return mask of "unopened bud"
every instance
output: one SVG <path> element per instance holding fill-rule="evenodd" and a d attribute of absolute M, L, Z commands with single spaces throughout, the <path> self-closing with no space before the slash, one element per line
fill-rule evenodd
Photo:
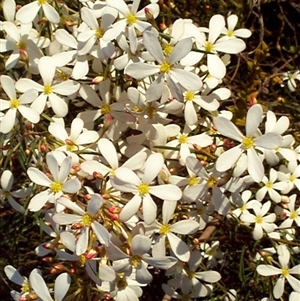
<path fill-rule="evenodd" d="M 146 18 L 148 21 L 153 20 L 153 14 L 152 14 L 150 9 L 147 7 L 145 7 L 144 10 L 146 17 Z"/>
<path fill-rule="evenodd" d="M 49 147 L 45 144 L 41 144 L 43 145 L 40 145 L 40 151 L 42 152 L 46 152 L 48 148 Z"/>
<path fill-rule="evenodd" d="M 159 27 L 161 30 L 165 30 L 167 27 L 165 23 L 161 23 L 160 22 Z"/>
<path fill-rule="evenodd" d="M 28 61 L 28 54 L 26 50 L 22 49 L 20 49 L 19 52 L 21 59 L 25 61 Z"/>
<path fill-rule="evenodd" d="M 223 142 L 224 143 L 223 146 L 225 149 L 231 149 L 233 146 L 233 141 L 230 139 L 225 138 Z"/>
<path fill-rule="evenodd" d="M 116 206 L 111 206 L 108 210 L 110 211 L 108 212 L 115 214 L 119 214 L 120 213 L 122 209 L 120 207 Z"/>
<path fill-rule="evenodd" d="M 85 255 L 86 259 L 91 259 L 95 258 L 98 254 L 98 252 L 96 250 L 92 249 L 88 251 Z"/>
<path fill-rule="evenodd" d="M 84 197 L 86 201 L 87 199 L 87 201 L 91 200 L 92 196 L 89 194 L 85 194 Z"/>
<path fill-rule="evenodd" d="M 104 178 L 102 174 L 100 172 L 94 171 L 93 174 L 92 174 L 95 179 L 99 179 L 102 180 Z"/>
<path fill-rule="evenodd" d="M 44 257 L 43 256 L 42 261 L 48 263 L 53 263 L 54 260 L 53 257 L 46 256 L 48 257 Z"/>
<path fill-rule="evenodd" d="M 250 107 L 254 105 L 255 104 L 257 104 L 257 100 L 254 94 L 251 94 L 250 97 L 250 102 L 249 103 Z"/>
<path fill-rule="evenodd" d="M 98 84 L 104 80 L 104 77 L 102 76 L 98 76 L 94 78 L 93 77 L 92 82 L 94 84 Z"/>

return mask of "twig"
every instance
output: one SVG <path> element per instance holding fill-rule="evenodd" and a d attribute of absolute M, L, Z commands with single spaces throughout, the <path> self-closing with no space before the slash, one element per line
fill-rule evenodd
<path fill-rule="evenodd" d="M 221 223 L 221 220 L 219 216 L 217 216 L 209 223 L 201 235 L 198 240 L 199 242 L 203 242 L 209 239 L 213 233 Z"/>

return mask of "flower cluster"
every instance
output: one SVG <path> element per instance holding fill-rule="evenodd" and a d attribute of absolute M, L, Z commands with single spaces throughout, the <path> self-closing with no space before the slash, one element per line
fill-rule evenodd
<path fill-rule="evenodd" d="M 265 110 L 258 103 L 250 107 L 245 120 L 245 128 L 234 125 L 231 112 L 219 109 L 222 101 L 230 99 L 231 91 L 223 85 L 230 56 L 242 52 L 246 47 L 244 40 L 252 34 L 248 29 L 235 29 L 238 19 L 236 15 L 215 15 L 210 19 L 208 28 L 196 26 L 191 20 L 179 19 L 162 33 L 155 24 L 160 8 L 155 0 L 140 10 L 140 0 L 128 4 L 124 0 L 80 1 L 80 11 L 76 12 L 62 2 L 34 1 L 19 8 L 15 15 L 15 0 L 4 0 L 3 5 L 5 20 L 1 24 L 4 38 L 0 39 L 1 51 L 5 57 L 5 69 L 12 71 L 0 77 L 3 92 L 0 101 L 0 130 L 4 143 L 4 150 L 16 140 L 32 148 L 26 163 L 26 188 L 14 190 L 14 174 L 6 166 L 1 175 L 0 201 L 9 203 L 18 212 L 39 212 L 44 221 L 40 227 L 53 238 L 34 249 L 39 257 L 52 256 L 55 261 L 52 271 L 60 274 L 53 285 L 45 284 L 41 270 L 35 268 L 27 278 L 20 275 L 16 268 L 9 265 L 5 267 L 6 276 L 21 287 L 19 291 L 10 292 L 14 300 L 62 300 L 67 296 L 73 300 L 137 300 L 142 294 L 142 287 L 151 283 L 155 273 L 150 273 L 151 269 L 164 270 L 168 280 L 161 287 L 172 298 L 187 300 L 208 296 L 215 290 L 214 284 L 222 279 L 217 269 L 225 260 L 218 240 L 202 243 L 202 236 L 216 217 L 225 221 L 236 220 L 256 241 L 265 237 L 277 239 L 275 247 L 281 268 L 263 264 L 258 260 L 257 272 L 262 276 L 280 275 L 273 291 L 273 297 L 279 299 L 283 294 L 284 279 L 292 286 L 290 300 L 296 300 L 300 293 L 300 282 L 292 274 L 300 275 L 299 265 L 289 268 L 289 252 L 295 252 L 282 243 L 283 239 L 295 240 L 295 226 L 300 226 L 300 207 L 291 191 L 300 190 L 300 155 L 292 136 L 285 133 L 289 126 L 289 118 L 283 117 L 277 118 L 273 112 Z M 236 288 L 231 288 L 223 297 L 227 300 L 236 300 Z"/>

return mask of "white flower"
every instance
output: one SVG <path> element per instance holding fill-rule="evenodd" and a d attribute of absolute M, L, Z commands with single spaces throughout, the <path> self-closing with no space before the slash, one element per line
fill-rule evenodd
<path fill-rule="evenodd" d="M 238 16 L 234 14 L 227 16 L 227 29 L 225 26 L 225 28 L 222 32 L 222 34 L 224 34 L 226 38 L 240 38 L 238 37 L 245 38 L 249 38 L 251 35 L 252 34 L 250 30 L 248 29 L 243 28 L 239 29 L 235 29 L 236 26 L 238 21 Z"/>
<path fill-rule="evenodd" d="M 51 296 L 49 292 L 49 289 L 46 284 L 42 276 L 41 277 L 41 272 L 39 269 L 35 269 L 30 273 L 29 280 L 31 285 L 34 291 L 38 296 L 40 298 L 44 301 L 60 301 L 64 301 L 63 300 L 69 289 L 71 282 L 71 278 L 68 273 L 63 273 L 58 276 L 55 281 L 54 288 L 54 300 Z"/>
<path fill-rule="evenodd" d="M 39 114 L 32 108 L 28 105 L 37 97 L 37 93 L 34 89 L 28 90 L 18 98 L 17 98 L 14 81 L 8 76 L 4 75 L 0 76 L 0 81 L 3 89 L 8 96 L 9 100 L 0 99 L 0 111 L 8 110 L 0 122 L 0 132 L 7 134 L 13 129 L 18 112 L 24 117 L 28 120 L 33 123 L 39 122 L 40 118 Z"/>
<path fill-rule="evenodd" d="M 183 131 L 176 136 L 176 139 L 174 139 L 167 143 L 166 146 L 165 154 L 167 157 L 171 156 L 171 158 L 178 158 L 179 156 L 179 161 L 181 165 L 185 165 L 186 164 L 186 160 L 189 155 L 191 155 L 191 149 L 193 149 L 195 145 L 196 146 L 202 147 L 206 147 L 212 144 L 213 142 L 212 138 L 207 134 L 205 133 L 198 134 L 196 135 L 192 135 L 191 133 L 195 128 L 197 126 L 189 126 L 185 124 Z M 179 145 L 179 152 L 175 150 L 176 151 L 170 151 L 169 152 L 168 147 L 174 148 L 178 147 Z"/>
<path fill-rule="evenodd" d="M 221 154 L 216 162 L 216 169 L 221 172 L 229 169 L 233 167 L 243 153 L 247 152 L 247 160 L 248 172 L 255 182 L 260 182 L 264 175 L 264 168 L 255 148 L 260 147 L 264 149 L 273 149 L 277 147 L 281 144 L 282 138 L 281 136 L 275 133 L 267 133 L 256 138 L 258 127 L 262 120 L 262 114 L 263 112 L 261 106 L 257 104 L 252 106 L 247 113 L 246 126 L 246 135 L 243 135 L 233 123 L 226 118 L 219 116 L 214 119 L 214 123 L 218 131 L 223 135 L 239 142 L 239 144 Z"/>
<path fill-rule="evenodd" d="M 297 71 L 291 72 L 290 71 L 283 74 L 283 81 L 286 81 L 287 79 L 287 84 L 289 89 L 291 92 L 295 92 L 297 87 L 296 80 L 300 80 L 300 72 L 299 70 L 295 70 Z"/>
<path fill-rule="evenodd" d="M 2 173 L 0 181 L 0 200 L 3 202 L 7 199 L 10 205 L 17 211 L 21 213 L 25 213 L 25 209 L 13 198 L 23 198 L 29 195 L 31 189 L 21 189 L 23 188 L 13 191 L 11 191 L 14 181 L 14 177 L 10 170 L 6 170 Z"/>
<path fill-rule="evenodd" d="M 74 153 L 79 152 L 84 149 L 84 146 L 90 144 L 95 143 L 99 138 L 99 134 L 95 131 L 88 130 L 84 130 L 84 124 L 83 119 L 78 118 L 73 119 L 69 133 L 66 130 L 62 124 L 58 123 L 51 123 L 48 128 L 49 133 L 53 135 L 57 139 L 60 141 L 58 142 L 64 144 L 56 149 L 65 151 L 69 154 L 74 155 Z"/>
<path fill-rule="evenodd" d="M 252 209 L 254 203 L 260 203 L 256 200 L 250 200 L 251 196 L 252 196 L 252 192 L 250 190 L 246 190 L 242 192 L 241 196 L 242 204 L 241 204 L 242 206 L 232 211 L 232 214 L 236 216 L 236 217 L 240 217 L 240 215 L 245 213 L 249 213 L 249 209 Z"/>
<path fill-rule="evenodd" d="M 28 167 L 27 173 L 31 181 L 39 185 L 48 187 L 48 189 L 37 194 L 31 199 L 28 206 L 29 210 L 34 212 L 39 210 L 48 202 L 54 202 L 64 193 L 76 193 L 81 187 L 81 183 L 77 178 L 69 179 L 68 178 L 71 167 L 71 163 L 72 159 L 70 156 L 64 158 L 60 167 L 56 158 L 53 153 L 48 153 L 46 157 L 47 166 L 52 174 L 53 180 L 48 177 L 42 172 L 34 167 Z"/>
<path fill-rule="evenodd" d="M 60 18 L 58 13 L 48 2 L 47 4 L 47 0 L 39 0 L 27 4 L 23 6 L 17 11 L 16 18 L 19 22 L 24 23 L 24 24 L 32 22 L 42 7 L 42 9 L 47 19 L 51 22 L 56 24 L 60 22 Z"/>
<path fill-rule="evenodd" d="M 280 166 L 278 174 L 278 179 L 286 184 L 286 187 L 280 192 L 283 194 L 288 194 L 292 189 L 296 187 L 299 191 L 300 189 L 300 166 L 296 160 L 292 161 L 290 161 L 287 166 L 283 165 Z"/>
<path fill-rule="evenodd" d="M 85 211 L 75 203 L 68 199 L 64 197 L 59 198 L 57 202 L 67 208 L 71 209 L 75 213 L 71 214 L 61 212 L 54 215 L 53 220 L 57 223 L 61 225 L 67 225 L 71 224 L 80 223 L 82 226 L 78 240 L 76 246 L 76 255 L 80 255 L 84 253 L 87 249 L 90 238 L 90 229 L 92 229 L 95 234 L 100 242 L 108 246 L 110 242 L 110 235 L 106 228 L 101 224 L 97 220 L 97 214 L 101 207 L 103 203 L 102 197 L 98 194 L 93 194 L 89 202 L 88 203 L 87 210 Z"/>
<path fill-rule="evenodd" d="M 281 224 L 279 228 L 288 228 L 292 226 L 293 222 L 295 222 L 299 228 L 300 226 L 300 205 L 296 210 L 295 208 L 295 204 L 297 196 L 298 195 L 294 194 L 293 195 L 289 197 L 288 209 L 283 209 L 283 213 L 286 217 L 286 218 Z"/>
<path fill-rule="evenodd" d="M 136 281 L 141 284 L 149 284 L 152 280 L 152 276 L 147 269 L 148 264 L 155 267 L 162 269 L 167 269 L 171 267 L 177 263 L 177 259 L 173 257 L 169 256 L 159 257 L 151 257 L 148 253 L 151 248 L 151 240 L 146 236 L 141 234 L 137 234 L 132 238 L 131 245 L 131 250 L 130 255 L 125 254 L 118 248 L 112 244 L 107 248 L 108 257 L 113 259 L 114 261 L 121 260 L 125 260 L 121 267 L 126 271 L 134 269 L 136 273 Z"/>
<path fill-rule="evenodd" d="M 50 57 L 41 57 L 38 64 L 38 68 L 43 81 L 43 85 L 40 84 L 30 79 L 26 78 L 22 78 L 16 83 L 16 87 L 18 91 L 24 92 L 30 89 L 34 89 L 41 93 L 34 101 L 31 106 L 40 114 L 42 113 L 45 107 L 47 99 L 49 99 L 49 102 L 55 114 L 59 117 L 64 117 L 68 112 L 68 106 L 63 98 L 60 97 L 56 94 L 62 95 L 66 95 L 68 96 L 76 92 L 79 88 L 79 84 L 71 80 L 67 80 L 63 82 L 57 84 L 53 84 L 53 80 L 55 75 L 56 66 L 55 64 L 55 60 Z"/>
<path fill-rule="evenodd" d="M 155 220 L 157 212 L 157 206 L 153 200 L 151 194 L 165 201 L 177 201 L 181 198 L 182 194 L 181 190 L 176 186 L 171 184 L 159 185 L 151 185 L 152 181 L 157 177 L 163 166 L 164 162 L 163 156 L 159 153 L 156 153 L 149 156 L 145 163 L 145 169 L 141 179 L 130 169 L 126 167 L 122 167 L 116 170 L 112 183 L 113 187 L 122 192 L 133 193 L 134 195 L 132 199 L 123 207 L 120 216 L 121 221 L 126 221 L 134 215 L 139 209 L 142 202 L 143 204 L 143 214 L 144 220 L 147 224 L 151 224 Z"/>
<path fill-rule="evenodd" d="M 257 267 L 257 271 L 260 275 L 267 276 L 280 275 L 273 289 L 273 294 L 276 299 L 281 298 L 284 292 L 285 279 L 287 280 L 294 290 L 298 293 L 300 293 L 300 280 L 291 275 L 292 274 L 300 275 L 300 263 L 292 268 L 289 268 L 290 253 L 286 245 L 280 245 L 277 249 L 278 256 L 280 268 L 275 267 L 271 265 L 260 265 Z"/>
<path fill-rule="evenodd" d="M 121 34 L 126 34 L 129 40 L 131 52 L 135 53 L 137 49 L 137 32 L 143 33 L 147 28 L 151 27 L 151 24 L 142 20 L 146 20 L 145 10 L 149 10 L 155 19 L 159 12 L 159 8 L 158 4 L 150 4 L 145 7 L 139 11 L 137 11 L 141 0 L 134 0 L 131 6 L 127 6 L 124 0 L 107 0 L 106 2 L 108 7 L 111 7 L 119 11 L 122 17 L 104 34 L 103 39 L 110 40 L 114 39 Z"/>
<path fill-rule="evenodd" d="M 142 63 L 133 63 L 127 66 L 125 73 L 139 80 L 157 74 L 159 74 L 146 91 L 146 97 L 148 101 L 153 101 L 157 100 L 162 96 L 164 84 L 164 80 L 166 80 L 173 96 L 178 100 L 183 101 L 183 97 L 180 85 L 186 89 L 194 91 L 199 90 L 202 86 L 202 81 L 197 75 L 181 68 L 176 63 L 188 53 L 189 53 L 192 47 L 192 39 L 188 38 L 179 41 L 175 46 L 170 56 L 165 56 L 163 52 L 157 36 L 153 31 L 146 30 L 143 35 L 145 48 L 155 59 L 159 63 L 157 65 Z"/>
<path fill-rule="evenodd" d="M 260 203 L 264 198 L 267 192 L 269 196 L 274 202 L 279 203 L 281 202 L 281 195 L 275 190 L 282 190 L 286 188 L 287 184 L 284 182 L 279 182 L 275 183 L 278 174 L 277 171 L 272 168 L 271 167 L 269 174 L 269 179 L 265 176 L 263 176 L 262 183 L 265 185 L 259 189 L 256 194 L 256 198 Z"/>
<path fill-rule="evenodd" d="M 176 234 L 183 234 L 181 235 L 191 234 L 195 232 L 199 229 L 199 223 L 191 219 L 176 221 L 178 222 L 170 222 L 176 206 L 176 202 L 169 202 L 165 201 L 163 205 L 162 212 L 162 223 L 155 221 L 153 225 L 150 225 L 150 229 L 159 232 L 159 237 L 155 238 L 155 243 L 152 248 L 152 253 L 154 257 L 161 257 L 166 255 L 166 237 L 174 254 L 179 260 L 186 262 L 189 260 L 190 254 L 189 247 L 183 240 L 179 238 Z"/>
<path fill-rule="evenodd" d="M 274 223 L 276 219 L 276 214 L 272 213 L 268 215 L 266 215 L 270 209 L 271 203 L 272 202 L 268 201 L 262 205 L 262 207 L 260 203 L 253 203 L 252 208 L 255 214 L 252 214 L 248 212 L 244 212 L 241 216 L 240 218 L 243 222 L 248 223 L 255 223 L 254 229 L 253 232 L 253 237 L 256 241 L 257 240 L 261 239 L 263 236 L 263 230 L 269 233 L 274 231 L 276 227 Z"/>

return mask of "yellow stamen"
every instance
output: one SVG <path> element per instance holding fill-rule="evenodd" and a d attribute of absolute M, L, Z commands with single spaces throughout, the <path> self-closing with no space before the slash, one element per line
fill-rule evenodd
<path fill-rule="evenodd" d="M 187 135 L 183 134 L 181 134 L 178 139 L 179 143 L 182 144 L 187 143 Z"/>
<path fill-rule="evenodd" d="M 85 227 L 90 227 L 92 223 L 93 219 L 90 215 L 86 213 L 86 215 L 85 213 L 82 217 L 82 225 Z"/>
<path fill-rule="evenodd" d="M 132 25 L 136 23 L 136 16 L 133 14 L 129 14 L 128 16 L 127 14 L 126 20 L 128 25 Z"/>
<path fill-rule="evenodd" d="M 161 235 L 165 235 L 169 233 L 170 231 L 170 226 L 166 224 L 162 225 L 162 226 L 159 231 L 159 232 Z"/>
<path fill-rule="evenodd" d="M 169 63 L 165 62 L 164 62 L 161 64 L 160 71 L 164 73 L 169 73 L 171 70 L 171 65 Z"/>
<path fill-rule="evenodd" d="M 50 186 L 51 191 L 54 193 L 58 193 L 58 192 L 62 191 L 62 187 L 63 187 L 62 183 L 58 182 L 53 182 Z"/>
<path fill-rule="evenodd" d="M 253 138 L 249 137 L 245 137 L 242 141 L 242 144 L 245 149 L 249 149 L 249 148 L 253 147 L 254 143 L 254 142 Z"/>
<path fill-rule="evenodd" d="M 138 191 L 141 196 L 145 196 L 148 192 L 149 194 L 149 185 L 143 183 L 139 185 L 138 190 Z"/>
<path fill-rule="evenodd" d="M 44 94 L 48 95 L 52 93 L 53 89 L 51 85 L 45 85 L 44 88 Z"/>
<path fill-rule="evenodd" d="M 15 109 L 17 109 L 19 107 L 20 103 L 18 99 L 11 99 L 10 102 L 10 108 Z"/>

